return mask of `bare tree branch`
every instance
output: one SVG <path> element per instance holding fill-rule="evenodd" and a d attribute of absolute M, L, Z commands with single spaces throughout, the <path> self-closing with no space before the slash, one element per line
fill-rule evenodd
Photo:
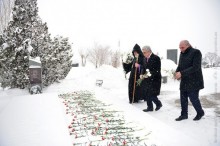
<path fill-rule="evenodd" d="M 205 58 L 208 59 L 209 63 L 209 65 L 213 66 L 213 64 L 217 58 L 217 55 L 214 53 L 208 52 L 207 54 L 206 52 Z"/>

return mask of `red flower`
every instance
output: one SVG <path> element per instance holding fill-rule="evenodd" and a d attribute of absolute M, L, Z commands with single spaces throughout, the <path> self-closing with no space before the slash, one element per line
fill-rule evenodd
<path fill-rule="evenodd" d="M 114 135 L 112 138 L 112 141 L 114 141 Z"/>
<path fill-rule="evenodd" d="M 127 143 L 124 139 L 123 144 L 123 145 L 127 145 L 125 144 Z"/>

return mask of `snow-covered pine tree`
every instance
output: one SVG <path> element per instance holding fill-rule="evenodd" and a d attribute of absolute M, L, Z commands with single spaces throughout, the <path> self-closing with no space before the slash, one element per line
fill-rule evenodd
<path fill-rule="evenodd" d="M 15 61 L 14 49 L 11 47 L 6 43 L 5 44 L 5 39 L 8 39 L 3 35 L 1 35 L 0 58 L 0 73 L 2 80 L 1 85 L 3 88 L 7 87 L 11 87 L 11 82 L 13 78 L 13 68 L 15 68 L 14 64 L 13 64 Z"/>
<path fill-rule="evenodd" d="M 32 45 L 33 49 L 31 53 L 32 58 L 33 57 L 37 57 L 37 56 L 41 57 L 44 52 L 44 50 L 48 48 L 51 44 L 51 40 L 50 35 L 48 31 L 48 28 L 46 23 L 42 23 L 41 19 L 39 18 L 38 17 L 38 21 L 33 24 L 34 29 L 35 28 L 33 33 L 34 35 L 34 37 L 32 39 Z"/>
<path fill-rule="evenodd" d="M 28 76 L 29 74 L 28 62 L 29 60 L 29 56 L 35 57 L 38 56 L 42 56 L 43 51 L 41 50 L 47 49 L 51 42 L 50 39 L 50 35 L 48 32 L 48 28 L 46 23 L 42 23 L 42 21 L 38 15 L 37 0 L 16 0 L 15 3 L 12 14 L 12 19 L 9 23 L 8 27 L 4 31 L 2 36 L 4 45 L 5 46 L 1 48 L 8 48 L 0 52 L 0 58 L 4 58 L 0 62 L 0 64 L 4 64 L 4 68 L 2 69 L 2 73 L 4 77 L 5 81 L 3 82 L 2 86 L 6 87 L 6 86 L 22 88 L 26 88 L 29 82 Z"/>
<path fill-rule="evenodd" d="M 2 86 L 5 87 L 7 86 L 14 87 L 24 88 L 28 81 L 27 72 L 28 74 L 28 57 L 29 53 L 27 49 L 26 39 L 29 37 L 24 37 L 24 35 L 29 34 L 25 31 L 27 30 L 25 26 L 27 22 L 27 12 L 22 5 L 19 5 L 19 1 L 15 0 L 15 6 L 13 10 L 13 20 L 9 22 L 8 26 L 4 32 L 4 46 L 0 54 L 1 58 L 1 64 L 3 67 L 3 71 L 4 71 L 2 75 L 4 80 L 3 81 Z"/>
<path fill-rule="evenodd" d="M 60 79 L 60 80 L 65 78 L 72 67 L 72 62 L 71 58 L 73 57 L 72 48 L 71 50 L 71 45 L 68 40 L 68 38 L 63 38 L 62 36 L 58 36 L 54 38 L 54 43 L 57 43 L 58 41 L 58 48 L 56 53 L 58 61 L 57 67 L 58 73 L 59 74 L 58 79 Z"/>
<path fill-rule="evenodd" d="M 60 80 L 65 78 L 70 70 L 72 66 L 71 65 L 72 51 L 71 46 L 68 41 L 68 38 L 64 38 L 61 36 L 56 36 L 58 37 L 54 37 L 54 41 L 53 39 L 52 44 L 48 49 L 44 50 L 45 51 L 42 57 L 43 75 L 43 83 L 46 87 L 54 82 L 58 82 Z"/>
<path fill-rule="evenodd" d="M 56 54 L 55 56 L 56 51 L 53 46 L 54 45 L 50 44 L 43 50 L 43 53 L 41 55 L 42 71 L 42 75 L 43 83 L 44 86 L 47 86 L 55 82 L 56 81 L 58 81 L 58 75 L 56 69 L 57 61 Z"/>
<path fill-rule="evenodd" d="M 7 83 L 5 82 L 2 84 L 5 86 L 9 86 L 13 88 L 24 88 L 28 86 L 29 80 L 28 76 L 29 74 L 29 56 L 32 50 L 32 39 L 35 35 L 35 29 L 33 24 L 37 22 L 38 21 L 37 12 L 38 12 L 36 0 L 15 0 L 15 4 L 12 13 L 12 19 L 3 33 L 4 43 L 6 47 L 4 47 L 0 54 L 1 57 L 4 70 L 3 77 L 5 79 L 7 79 Z"/>
<path fill-rule="evenodd" d="M 63 43 L 68 45 L 64 47 L 59 43 L 55 44 L 51 39 L 48 29 L 47 24 L 42 22 L 38 15 L 37 0 L 15 0 L 15 3 L 12 14 L 12 19 L 3 33 L 0 42 L 0 67 L 1 65 L 0 74 L 4 80 L 1 85 L 1 86 L 5 87 L 9 86 L 10 87 L 24 88 L 28 86 L 29 80 L 28 76 L 29 74 L 29 56 L 35 57 L 39 56 L 42 63 L 42 72 L 43 84 L 47 86 L 60 79 L 63 79 L 68 73 L 70 69 L 71 65 L 68 60 L 72 54 L 70 45 L 68 44 L 68 39 Z M 57 65 L 60 60 L 58 52 L 61 52 L 65 55 L 60 55 L 65 58 L 66 64 L 62 65 Z M 62 66 L 63 71 L 56 72 L 57 66 Z M 69 50 L 65 48 L 70 48 Z"/>

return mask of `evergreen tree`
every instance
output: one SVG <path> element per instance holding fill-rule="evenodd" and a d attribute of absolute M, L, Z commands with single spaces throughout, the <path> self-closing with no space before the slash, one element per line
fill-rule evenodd
<path fill-rule="evenodd" d="M 29 56 L 32 50 L 32 43 L 31 41 L 34 36 L 34 32 L 35 30 L 33 25 L 37 20 L 37 14 L 38 10 L 36 6 L 36 0 L 28 1 L 24 2 L 20 0 L 15 0 L 15 5 L 12 12 L 12 19 L 3 33 L 4 39 L 4 44 L 8 47 L 4 47 L 0 54 L 1 61 L 1 65 L 3 65 L 3 71 L 4 69 L 3 78 L 8 80 L 2 84 L 4 87 L 9 86 L 13 88 L 15 87 L 18 88 L 23 88 L 27 87 L 29 80 L 28 76 L 29 74 Z"/>
<path fill-rule="evenodd" d="M 13 68 L 15 68 L 15 65 L 13 63 L 15 62 L 15 58 L 14 49 L 11 47 L 6 43 L 5 42 L 6 36 L 5 38 L 2 34 L 1 36 L 2 36 L 1 42 L 0 53 L 0 73 L 2 80 L 2 84 L 0 85 L 4 88 L 7 87 L 11 87 L 11 82 L 13 79 Z"/>
<path fill-rule="evenodd" d="M 56 49 L 55 51 L 51 41 L 51 44 L 45 47 L 43 48 L 46 48 L 42 51 L 45 52 L 41 54 L 42 71 L 42 75 L 43 83 L 44 86 L 47 86 L 55 82 L 56 81 L 58 81 L 56 68 L 57 58 L 55 56 Z"/>
<path fill-rule="evenodd" d="M 71 63 L 69 58 L 71 58 L 71 47 L 68 43 L 68 39 L 62 39 L 58 41 L 56 40 L 52 41 L 48 30 L 47 24 L 42 22 L 38 15 L 37 0 L 15 0 L 15 4 L 12 13 L 12 19 L 3 33 L 0 37 L 0 74 L 3 78 L 2 87 L 23 88 L 27 87 L 29 83 L 29 57 L 35 57 L 39 56 L 42 63 L 42 74 L 43 84 L 47 86 L 60 79 L 63 79 L 68 73 L 70 69 Z M 57 71 L 58 65 L 62 70 Z M 65 60 L 65 63 L 59 63 Z M 61 55 L 64 59 L 59 58 Z"/>
<path fill-rule="evenodd" d="M 58 47 L 56 54 L 57 56 L 57 68 L 59 76 L 58 79 L 63 79 L 65 78 L 72 67 L 72 63 L 71 59 L 73 55 L 72 56 L 72 51 L 71 46 L 68 41 L 68 38 L 64 38 L 61 36 L 59 36 L 54 38 L 54 43 L 59 45 L 55 46 Z"/>
<path fill-rule="evenodd" d="M 68 38 L 64 38 L 60 36 L 56 36 L 58 37 L 55 37 L 51 44 L 49 48 L 45 50 L 42 57 L 43 75 L 43 84 L 46 86 L 65 78 L 70 70 L 72 66 L 71 67 L 72 61 L 71 63 L 72 53 L 71 46 L 68 42 Z"/>

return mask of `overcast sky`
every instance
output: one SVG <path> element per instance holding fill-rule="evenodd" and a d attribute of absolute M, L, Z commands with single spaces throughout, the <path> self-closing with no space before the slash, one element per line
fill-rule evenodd
<path fill-rule="evenodd" d="M 52 35 L 62 35 L 69 38 L 73 44 L 73 49 L 84 48 L 92 48 L 95 42 L 105 45 L 109 45 L 112 49 L 116 49 L 118 47 L 118 43 L 120 40 L 120 48 L 122 51 L 126 50 L 128 51 L 132 49 L 136 42 L 141 46 L 150 45 L 155 53 L 165 57 L 166 49 L 178 48 L 180 39 L 188 39 L 193 46 L 201 50 L 204 54 L 209 51 L 214 52 L 215 50 L 214 40 L 215 40 L 214 34 L 218 31 L 218 54 L 220 54 L 220 0 L 38 0 L 39 14 L 43 21 L 48 23 L 49 31 Z"/>

